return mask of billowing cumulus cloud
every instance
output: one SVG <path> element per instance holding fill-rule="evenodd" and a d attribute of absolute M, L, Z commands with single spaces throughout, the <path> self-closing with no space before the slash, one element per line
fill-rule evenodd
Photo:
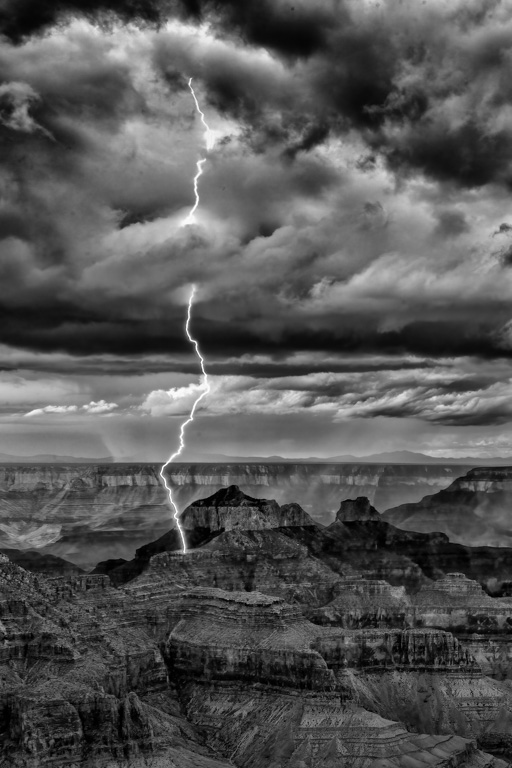
<path fill-rule="evenodd" d="M 86 412 L 92 414 L 102 414 L 109 413 L 113 411 L 119 407 L 116 403 L 109 403 L 104 400 L 98 401 L 92 401 L 88 404 L 81 407 Z"/>
<path fill-rule="evenodd" d="M 56 415 L 75 413 L 79 408 L 75 405 L 65 406 L 49 405 L 42 408 L 35 409 L 25 414 L 26 418 L 27 417 L 39 416 L 45 414 L 58 414 Z"/>
<path fill-rule="evenodd" d="M 45 414 L 71 414 L 84 413 L 94 415 L 111 413 L 120 406 L 115 403 L 109 403 L 103 400 L 98 401 L 92 401 L 79 407 L 75 404 L 69 405 L 48 405 L 41 408 L 34 409 L 24 414 L 27 417 L 41 416 Z"/>
<path fill-rule="evenodd" d="M 209 376 L 210 392 L 199 408 L 204 417 L 221 416 L 228 418 L 238 414 L 265 415 L 316 414 L 329 417 L 335 421 L 388 417 L 403 419 L 413 418 L 444 425 L 487 424 L 503 424 L 511 419 L 510 389 L 512 377 L 502 381 L 503 369 L 478 374 L 469 361 L 458 361 L 457 365 L 391 371 L 382 368 L 373 372 L 319 373 L 283 377 Z M 201 388 L 196 383 L 186 387 L 156 390 L 148 393 L 141 406 L 141 410 L 155 417 L 176 416 L 188 413 Z"/>
<path fill-rule="evenodd" d="M 209 0 L 61 0 L 57 2 L 7 1 L 0 12 L 4 41 L 0 55 L 0 369 L 30 381 L 67 381 L 64 401 L 43 387 L 38 399 L 5 400 L 5 407 L 42 418 L 120 413 L 116 418 L 180 417 L 199 390 L 197 363 L 185 338 L 183 323 L 191 284 L 198 286 L 192 324 L 213 377 L 213 394 L 201 402 L 201 414 L 213 416 L 315 414 L 334 423 L 381 418 L 475 428 L 508 423 L 511 298 L 510 191 L 512 183 L 512 93 L 510 85 L 512 14 L 505 2 L 366 3 L 354 0 L 213 2 Z M 208 153 L 187 83 L 190 76 L 218 141 Z M 180 227 L 194 200 L 192 180 L 199 155 L 207 157 L 200 186 L 201 202 L 194 227 Z"/>

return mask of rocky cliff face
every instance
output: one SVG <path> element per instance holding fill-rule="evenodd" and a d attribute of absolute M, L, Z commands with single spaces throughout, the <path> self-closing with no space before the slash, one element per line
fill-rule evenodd
<path fill-rule="evenodd" d="M 420 501 L 392 507 L 383 514 L 383 519 L 406 530 L 427 531 L 441 531 L 447 534 L 452 541 L 469 545 L 512 546 L 512 467 L 472 469 L 465 475 L 457 479 L 447 488 L 433 495 L 428 495 Z"/>
<path fill-rule="evenodd" d="M 343 577 L 355 572 L 364 573 L 367 578 L 381 580 L 413 590 L 428 582 L 456 569 L 487 587 L 497 588 L 498 584 L 512 579 L 512 549 L 479 547 L 473 548 L 451 543 L 444 534 L 410 532 L 399 529 L 382 520 L 364 499 L 341 507 L 341 515 L 357 518 L 359 512 L 365 518 L 343 522 L 339 519 L 326 528 L 316 525 L 305 515 L 307 525 L 299 525 L 305 514 L 298 505 L 278 506 L 276 502 L 247 497 L 238 488 L 225 490 L 202 502 L 192 504 L 182 517 L 187 526 L 188 547 L 198 548 L 200 555 L 189 554 L 183 561 L 169 560 L 169 579 L 175 578 L 173 572 L 177 562 L 188 563 L 187 557 L 194 557 L 197 582 L 186 581 L 191 586 L 205 585 L 204 578 L 218 578 L 217 585 L 229 588 L 228 583 L 237 584 L 236 589 L 243 588 L 249 583 L 254 590 L 254 573 L 261 574 L 260 567 L 270 552 L 274 562 L 279 561 L 283 544 L 276 536 L 284 536 L 305 547 L 308 555 Z M 160 539 L 139 549 L 136 559 L 108 572 L 115 584 L 126 583 L 150 567 L 151 558 L 157 554 L 181 549 L 181 539 L 175 530 Z M 269 532 L 263 545 L 255 552 L 250 552 L 254 545 L 246 538 L 219 536 L 225 525 L 235 531 L 240 520 L 242 525 Z M 301 579 L 284 578 L 282 569 L 280 576 L 269 577 L 264 590 L 282 588 L 285 583 L 300 591 Z M 226 582 L 223 576 L 235 562 L 237 575 L 233 582 Z M 212 553 L 217 547 L 216 565 L 212 564 Z M 234 497 L 225 505 L 226 490 Z M 197 522 L 202 527 L 190 529 L 192 522 Z M 200 562 L 203 575 L 198 576 Z"/>
<path fill-rule="evenodd" d="M 41 768 L 48 765 L 121 768 L 162 768 L 227 768 L 228 762 L 218 760 L 194 739 L 194 735 L 169 687 L 168 671 L 157 645 L 142 628 L 112 619 L 124 604 L 106 583 L 90 577 L 73 577 L 79 581 L 59 584 L 25 571 L 0 556 L 0 713 L 0 764 L 14 768 Z M 104 609 L 107 604 L 110 608 L 108 617 Z"/>
<path fill-rule="evenodd" d="M 415 626 L 411 599 L 403 586 L 392 586 L 387 581 L 367 578 L 359 575 L 342 578 L 336 583 L 333 590 L 334 596 L 330 602 L 311 609 L 307 614 L 315 623 L 343 627 L 349 629 L 378 628 L 403 628 Z"/>
<path fill-rule="evenodd" d="M 469 547 L 453 543 L 442 533 L 421 533 L 401 530 L 381 519 L 346 522 L 337 521 L 327 528 L 314 531 L 299 528 L 279 529 L 282 533 L 306 545 L 311 553 L 337 571 L 343 562 L 343 568 L 350 566 L 370 579 L 383 579 L 394 585 L 403 585 L 409 590 L 416 590 L 430 579 L 436 579 L 447 573 L 457 570 L 493 590 L 512 573 L 512 548 Z"/>
<path fill-rule="evenodd" d="M 440 676 L 452 669 L 464 669 L 468 679 L 478 672 L 473 661 L 451 636 L 440 631 L 378 632 L 350 632 L 317 628 L 281 602 L 253 594 L 229 593 L 211 589 L 181 594 L 181 620 L 171 632 L 165 651 L 169 666 L 178 681 L 178 688 L 189 717 L 200 726 L 210 745 L 222 754 L 229 754 L 235 765 L 245 768 L 298 768 L 307 765 L 317 768 L 344 765 L 356 768 L 412 766 L 505 766 L 503 762 L 478 751 L 473 741 L 452 734 L 431 736 L 407 733 L 401 726 L 356 705 L 352 670 L 383 668 L 388 664 L 409 674 L 429 666 Z"/>
<path fill-rule="evenodd" d="M 102 560 L 123 558 L 130 560 L 137 548 L 165 533 L 171 517 L 166 494 L 158 475 L 160 466 L 147 464 L 67 465 L 5 465 L 0 465 L 0 547 L 37 550 L 69 560 L 84 568 L 90 568 Z M 303 509 L 315 519 L 326 524 L 331 523 L 341 498 L 353 498 L 364 494 L 381 509 L 404 502 L 417 501 L 427 493 L 446 487 L 462 471 L 462 467 L 401 465 L 271 464 L 174 464 L 169 467 L 169 477 L 179 508 L 183 509 L 196 499 L 206 497 L 231 484 L 237 484 L 254 498 L 275 498 L 280 506 L 300 500 Z"/>
<path fill-rule="evenodd" d="M 190 549 L 183 555 L 175 529 L 142 548 L 131 563 L 114 563 L 95 574 L 73 573 L 50 578 L 25 571 L 0 555 L 0 763 L 15 768 L 164 768 L 409 768 L 506 768 L 499 756 L 512 757 L 512 692 L 509 681 L 479 663 L 498 639 L 505 649 L 512 617 L 512 599 L 493 599 L 464 574 L 478 570 L 480 581 L 506 574 L 511 551 L 482 548 L 480 553 L 448 541 L 445 535 L 404 532 L 382 521 L 366 499 L 341 505 L 339 518 L 327 528 L 314 524 L 297 504 L 283 505 L 247 496 L 234 487 L 190 507 L 187 535 Z M 124 574 L 125 585 L 115 590 L 105 572 Z M 454 574 L 452 561 L 464 566 Z"/>
<path fill-rule="evenodd" d="M 77 465 L 57 467 L 52 465 L 30 466 L 2 465 L 0 469 L 0 548 L 32 549 L 66 559 L 86 569 L 109 557 L 132 558 L 137 547 L 163 533 L 169 526 L 170 514 L 165 493 L 155 468 L 149 465 Z"/>
<path fill-rule="evenodd" d="M 192 530 L 198 528 L 213 532 L 228 531 L 236 529 L 243 530 L 256 530 L 292 526 L 313 526 L 314 522 L 296 502 L 281 506 L 274 500 L 253 498 L 242 492 L 237 485 L 232 485 L 218 491 L 210 497 L 193 502 L 182 514 L 180 520 L 182 527 L 186 530 Z"/>
<path fill-rule="evenodd" d="M 342 501 L 335 518 L 337 522 L 357 522 L 380 521 L 381 517 L 375 508 L 371 504 L 369 499 L 365 497 L 358 497 L 354 500 L 346 500 Z"/>
<path fill-rule="evenodd" d="M 165 553 L 151 557 L 144 582 L 149 583 L 155 578 L 171 583 L 176 582 L 187 587 L 214 586 L 228 590 L 261 591 L 268 595 L 278 595 L 291 602 L 309 605 L 321 605 L 332 599 L 339 576 L 320 560 L 311 556 L 306 547 L 275 531 L 243 531 L 233 530 L 222 534 L 209 543 L 184 555 L 179 552 Z"/>
<path fill-rule="evenodd" d="M 197 499 L 204 498 L 226 486 L 236 484 L 253 497 L 275 499 L 281 505 L 299 500 L 305 511 L 318 521 L 325 524 L 332 522 L 340 500 L 366 496 L 380 510 L 403 503 L 418 501 L 425 495 L 445 488 L 457 477 L 465 473 L 465 467 L 449 465 L 349 464 L 290 464 L 186 464 L 174 463 L 168 469 L 168 476 L 180 508 L 184 508 Z"/>
<path fill-rule="evenodd" d="M 162 640 L 170 630 L 173 643 L 168 644 L 168 660 L 178 680 L 187 712 L 212 736 L 211 746 L 224 749 L 233 745 L 228 734 L 220 739 L 223 723 L 212 714 L 220 708 L 226 717 L 235 717 L 236 708 L 254 711 L 254 722 L 285 706 L 284 699 L 259 691 L 257 707 L 254 702 L 254 686 L 277 686 L 292 697 L 294 675 L 302 695 L 341 696 L 344 702 L 362 702 L 367 713 L 401 720 L 414 730 L 470 736 L 477 734 L 481 744 L 503 755 L 510 752 L 508 736 L 496 725 L 509 705 L 509 690 L 486 659 L 489 643 L 499 639 L 501 653 L 506 646 L 512 607 L 506 600 L 494 600 L 465 575 L 446 572 L 454 559 L 492 579 L 496 575 L 493 551 L 484 550 L 485 559 L 472 564 L 472 549 L 451 544 L 444 535 L 405 532 L 384 523 L 366 499 L 341 505 L 340 518 L 327 529 L 312 525 L 223 531 L 186 554 L 176 551 L 151 555 L 143 573 L 125 586 L 125 591 L 147 608 L 153 593 L 160 609 L 151 621 L 155 636 Z M 300 611 L 287 627 L 277 623 L 272 632 L 272 655 L 265 656 L 266 640 L 257 641 L 260 629 L 244 612 L 257 609 L 258 599 L 243 601 L 256 590 L 292 602 Z M 302 656 L 293 654 L 294 638 L 301 637 L 301 650 L 317 651 L 334 675 L 334 681 L 319 674 L 318 659 L 301 673 Z M 282 743 L 282 733 L 270 731 L 263 741 L 249 742 L 251 754 L 273 755 L 271 744 Z M 298 742 L 295 736 L 289 740 L 290 755 L 327 748 L 312 741 Z M 251 702 L 241 697 L 238 680 L 251 687 Z M 266 633 L 269 625 L 261 602 L 258 620 Z M 484 663 L 484 670 L 495 679 L 485 678 L 473 654 Z M 271 517 L 275 518 L 275 505 L 262 502 Z M 220 628 L 222 609 L 232 617 Z M 405 588 L 424 585 L 417 594 L 408 594 Z M 254 500 L 242 498 L 236 490 L 238 503 L 251 505 Z M 181 623 L 190 614 L 196 616 L 189 626 Z M 234 607 L 226 607 L 222 601 L 234 597 Z M 311 642 L 311 625 L 303 619 L 313 620 L 315 637 Z M 194 669 L 193 685 L 184 672 Z M 211 584 L 229 592 L 222 592 L 207 590 Z M 236 688 L 225 700 L 225 686 Z M 244 620 L 236 623 L 237 610 Z M 331 711 L 325 702 L 324 716 Z M 244 741 L 244 730 L 237 735 Z"/>

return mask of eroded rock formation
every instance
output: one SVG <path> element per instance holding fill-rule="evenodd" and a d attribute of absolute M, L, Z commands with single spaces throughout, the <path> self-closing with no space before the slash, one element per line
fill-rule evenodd
<path fill-rule="evenodd" d="M 508 680 L 485 662 L 489 646 L 495 643 L 504 651 L 512 618 L 512 598 L 491 598 L 471 575 L 475 570 L 481 583 L 497 575 L 492 550 L 474 560 L 471 548 L 451 544 L 443 534 L 410 533 L 386 524 L 365 498 L 342 504 L 335 522 L 325 528 L 314 523 L 298 504 L 283 505 L 249 496 L 234 486 L 190 506 L 185 515 L 189 550 L 183 555 L 175 529 L 139 549 L 133 561 L 106 563 L 93 574 L 74 573 L 48 577 L 26 571 L 0 556 L 0 680 L 1 732 L 0 767 L 29 768 L 54 765 L 72 768 L 310 768 L 504 768 L 512 754 L 512 690 Z M 450 558 L 466 568 L 454 571 Z M 500 561 L 505 579 L 508 560 Z M 114 589 L 108 574 L 121 586 Z"/>
<path fill-rule="evenodd" d="M 433 495 L 428 495 L 419 501 L 389 508 L 383 515 L 383 519 L 404 529 L 427 532 L 432 531 L 441 531 L 448 535 L 451 541 L 458 542 L 469 546 L 484 545 L 499 547 L 512 545 L 512 467 L 491 468 L 486 467 L 469 470 L 465 475 L 458 478 L 446 488 Z"/>
<path fill-rule="evenodd" d="M 372 505 L 367 497 L 362 496 L 355 499 L 349 499 L 342 501 L 339 509 L 336 515 L 336 521 L 341 522 L 352 522 L 379 521 L 382 517 Z"/>
<path fill-rule="evenodd" d="M 0 464 L 0 548 L 33 549 L 69 560 L 81 567 L 89 568 L 101 560 L 116 559 L 132 559 L 136 549 L 168 531 L 170 517 L 167 495 L 159 478 L 159 466 L 148 464 L 78 464 L 60 465 Z M 299 464 L 176 464 L 168 467 L 168 476 L 180 509 L 231 484 L 237 484 L 252 496 L 276 499 L 280 505 L 300 501 L 302 506 L 315 520 L 328 524 L 333 520 L 340 498 L 352 498 L 364 494 L 381 510 L 405 502 L 417 501 L 427 494 L 444 488 L 465 470 L 458 466 Z"/>
<path fill-rule="evenodd" d="M 154 539 L 168 529 L 170 517 L 165 490 L 159 480 L 157 468 L 150 465 L 78 465 L 62 466 L 0 465 L 0 548 L 33 549 L 69 560 L 83 568 L 91 568 L 100 560 L 115 557 L 132 558 L 136 548 L 150 539 Z"/>
<path fill-rule="evenodd" d="M 181 619 L 171 632 L 166 648 L 166 659 L 177 681 L 179 693 L 189 717 L 202 728 L 211 747 L 233 758 L 237 766 L 288 768 L 310 765 L 319 768 L 327 764 L 366 768 L 384 766 L 505 766 L 500 760 L 479 752 L 474 741 L 457 735 L 411 734 L 400 725 L 357 705 L 362 686 L 369 685 L 364 671 L 391 668 L 408 676 L 431 669 L 439 679 L 462 671 L 469 680 L 480 673 L 473 659 L 449 633 L 430 630 L 352 632 L 315 626 L 275 598 L 270 600 L 262 595 L 203 589 L 181 594 Z M 354 683 L 354 671 L 363 672 L 364 683 Z"/>
<path fill-rule="evenodd" d="M 380 510 L 403 503 L 419 501 L 425 495 L 445 488 L 454 480 L 465 473 L 469 467 L 450 465 L 373 464 L 290 463 L 200 464 L 172 463 L 167 472 L 180 508 L 184 508 L 195 500 L 204 498 L 231 484 L 236 484 L 252 497 L 276 499 L 280 505 L 297 501 L 316 520 L 325 524 L 331 523 L 341 500 L 365 495 Z"/>
<path fill-rule="evenodd" d="M 257 530 L 291 526 L 311 526 L 316 525 L 309 515 L 296 503 L 292 503 L 281 506 L 274 500 L 254 498 L 247 495 L 236 485 L 232 485 L 220 490 L 208 498 L 195 501 L 181 514 L 180 523 L 185 530 L 204 529 L 211 532 L 230 531 L 234 529 L 245 530 Z"/>
<path fill-rule="evenodd" d="M 169 687 L 168 671 L 157 645 L 143 629 L 115 620 L 113 610 L 118 603 L 118 597 L 111 588 L 108 601 L 113 616 L 109 617 L 95 602 L 95 589 L 105 592 L 105 583 L 84 582 L 58 589 L 52 581 L 27 572 L 0 556 L 0 694 L 1 726 L 0 765 L 15 768 L 40 768 L 47 765 L 96 767 L 147 766 L 153 768 L 226 768 L 228 763 L 217 759 L 193 739 L 194 735 Z"/>

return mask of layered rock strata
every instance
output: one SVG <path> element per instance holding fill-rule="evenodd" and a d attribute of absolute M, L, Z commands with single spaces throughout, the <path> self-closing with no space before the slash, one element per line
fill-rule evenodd
<path fill-rule="evenodd" d="M 325 529 L 282 528 L 278 530 L 308 546 L 309 551 L 336 571 L 341 561 L 372 579 L 383 579 L 392 584 L 403 585 L 410 591 L 414 591 L 431 579 L 436 579 L 449 572 L 458 571 L 479 582 L 490 590 L 495 589 L 497 584 L 512 578 L 512 549 L 504 547 L 469 547 L 453 543 L 442 533 L 425 533 L 401 530 L 379 518 L 369 519 L 367 513 L 365 520 L 347 521 L 339 518 Z"/>
<path fill-rule="evenodd" d="M 0 765 L 11 768 L 41 768 L 45 766 L 67 766 L 123 768 L 227 768 L 228 762 L 217 759 L 194 739 L 193 729 L 186 723 L 170 690 L 167 670 L 157 645 L 141 628 L 118 622 L 95 604 L 93 594 L 106 594 L 109 585 L 83 581 L 68 585 L 69 590 L 58 589 L 53 582 L 25 571 L 1 556 L 0 561 Z M 113 594 L 110 600 L 115 607 L 118 599 Z"/>
<path fill-rule="evenodd" d="M 425 532 L 436 531 L 444 532 L 453 541 L 470 546 L 481 545 L 497 547 L 510 547 L 512 543 L 512 467 L 500 468 L 477 468 L 458 478 L 446 488 L 433 495 L 427 495 L 422 500 L 388 508 L 383 515 L 383 519 L 406 530 L 412 530 Z"/>
<path fill-rule="evenodd" d="M 166 531 L 171 517 L 166 493 L 159 477 L 160 466 L 148 464 L 120 464 L 20 465 L 0 465 L 0 548 L 34 549 L 63 558 L 88 569 L 101 560 L 133 558 L 135 550 L 146 542 L 155 539 Z M 281 506 L 300 499 L 304 509 L 317 521 L 330 524 L 341 498 L 352 498 L 364 494 L 382 509 L 406 502 L 417 501 L 427 494 L 442 489 L 463 472 L 463 468 L 454 466 L 291 464 L 172 464 L 167 471 L 179 508 L 183 509 L 197 498 L 204 498 L 230 484 L 237 484 L 254 497 L 275 498 Z"/>
<path fill-rule="evenodd" d="M 472 659 L 450 635 L 441 631 L 352 632 L 316 627 L 303 619 L 299 612 L 277 599 L 255 594 L 228 593 L 213 589 L 203 589 L 181 594 L 178 609 L 181 619 L 171 632 L 166 648 L 166 656 L 188 714 L 201 730 L 214 750 L 229 756 L 240 768 L 298 768 L 304 764 L 319 768 L 332 758 L 332 765 L 349 765 L 355 768 L 413 766 L 505 766 L 503 762 L 478 751 L 473 741 L 454 735 L 430 735 L 410 734 L 399 725 L 355 705 L 350 671 L 388 666 L 413 672 L 430 668 L 446 674 L 464 669 L 469 676 L 478 672 Z"/>
<path fill-rule="evenodd" d="M 479 751 L 473 739 L 485 725 L 487 743 L 492 750 L 506 752 L 509 693 L 504 685 L 484 678 L 470 653 L 451 634 L 440 629 L 356 628 L 314 625 L 303 616 L 308 603 L 287 604 L 280 598 L 251 591 L 238 592 L 207 588 L 188 590 L 186 572 L 202 549 L 185 556 L 177 553 L 154 556 L 149 569 L 122 590 L 112 590 L 105 574 L 49 579 L 26 572 L 4 559 L 1 564 L 5 598 L 0 617 L 6 630 L 6 659 L 1 668 L 7 699 L 3 700 L 6 765 L 34 768 L 48 764 L 92 766 L 216 768 L 229 764 L 242 768 L 326 768 L 326 759 L 357 768 L 373 768 L 382 760 L 386 766 L 479 766 L 502 768 L 503 762 Z M 316 561 L 301 544 L 271 529 L 244 532 L 232 530 L 211 539 L 209 556 L 235 546 L 252 556 L 301 562 Z M 333 589 L 396 605 L 408 600 L 403 590 L 375 581 L 333 574 Z M 165 558 L 182 562 L 183 576 L 180 580 Z M 457 593 L 456 587 L 440 584 L 438 592 Z M 412 733 L 389 719 L 390 714 L 408 725 Z M 175 684 L 187 721 L 172 691 Z M 426 695 L 433 700 L 424 707 L 417 704 Z M 401 695 L 408 709 L 397 709 Z M 479 600 L 474 587 L 465 589 Z M 165 643 L 164 664 L 159 648 Z"/>
<path fill-rule="evenodd" d="M 367 579 L 359 575 L 339 579 L 334 588 L 334 598 L 328 603 L 321 607 L 310 610 L 307 615 L 316 623 L 339 626 L 350 629 L 370 627 L 381 628 L 391 627 L 402 628 L 414 626 L 413 617 L 412 603 L 403 586 L 392 586 L 385 580 Z"/>
<path fill-rule="evenodd" d="M 110 557 L 132 558 L 137 547 L 168 529 L 170 517 L 167 496 L 158 475 L 158 469 L 150 465 L 78 465 L 62 466 L 0 465 L 0 546 L 5 548 L 32 549 L 68 560 L 85 569 L 91 568 L 100 560 Z"/>
<path fill-rule="evenodd" d="M 500 582 L 512 579 L 512 549 L 479 547 L 473 548 L 451 543 L 443 533 L 419 533 L 401 530 L 383 521 L 376 510 L 363 499 L 356 502 L 364 507 L 364 520 L 345 520 L 347 506 L 344 502 L 334 523 L 326 528 L 314 524 L 297 504 L 279 507 L 275 502 L 247 497 L 238 488 L 232 487 L 216 494 L 203 504 L 196 503 L 186 510 L 181 518 L 189 525 L 196 521 L 200 526 L 186 531 L 189 549 L 215 550 L 215 540 L 224 531 L 244 530 L 239 526 L 253 526 L 253 530 L 268 531 L 269 537 L 261 550 L 272 550 L 271 542 L 277 534 L 283 535 L 307 548 L 309 554 L 343 577 L 351 572 L 364 573 L 367 578 L 386 581 L 391 584 L 413 590 L 455 569 L 478 581 L 489 588 Z M 151 559 L 155 554 L 182 549 L 181 538 L 176 530 L 171 530 L 158 540 L 138 549 L 135 559 L 118 567 L 106 570 L 101 563 L 99 571 L 108 573 L 114 583 L 118 585 L 128 582 L 150 567 Z M 242 544 L 235 545 L 235 539 L 224 538 L 218 547 L 226 553 L 244 550 Z M 352 505 L 350 516 L 356 519 L 358 508 Z M 231 503 L 225 503 L 226 493 L 232 496 Z M 297 525 L 303 519 L 308 525 Z"/>
<path fill-rule="evenodd" d="M 185 530 L 204 529 L 212 532 L 227 531 L 237 529 L 246 531 L 276 528 L 286 526 L 314 526 L 314 522 L 308 514 L 296 503 L 287 504 L 281 507 L 275 500 L 261 499 L 251 497 L 242 492 L 237 485 L 232 485 L 217 492 L 208 498 L 195 501 L 181 514 L 180 523 Z"/>
<path fill-rule="evenodd" d="M 423 588 L 412 598 L 414 609 L 414 619 L 416 626 L 426 626 L 437 627 L 450 631 L 468 647 L 485 673 L 499 680 L 512 679 L 512 600 L 495 598 L 490 597 L 477 582 L 468 579 L 464 574 L 451 573 Z"/>
<path fill-rule="evenodd" d="M 236 484 L 253 497 L 262 498 L 275 498 L 280 505 L 299 500 L 303 508 L 316 520 L 325 524 L 331 523 L 340 500 L 365 495 L 377 508 L 384 509 L 404 503 L 418 501 L 427 494 L 436 492 L 445 488 L 454 480 L 465 473 L 469 467 L 453 465 L 431 465 L 308 463 L 253 463 L 241 464 L 198 464 L 174 463 L 168 467 L 168 477 L 181 510 L 197 499 L 204 498 L 229 485 Z"/>
<path fill-rule="evenodd" d="M 145 582 L 153 580 L 177 583 L 190 587 L 199 586 L 214 586 L 229 590 L 260 591 L 270 595 L 279 595 L 288 601 L 314 605 L 323 605 L 333 598 L 340 577 L 321 561 L 310 555 L 307 548 L 275 531 L 242 531 L 232 530 L 218 536 L 214 540 L 200 548 L 183 554 L 174 552 L 154 556 L 150 561 Z"/>

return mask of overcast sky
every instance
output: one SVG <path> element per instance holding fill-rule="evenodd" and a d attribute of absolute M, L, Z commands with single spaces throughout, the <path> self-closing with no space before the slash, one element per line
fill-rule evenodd
<path fill-rule="evenodd" d="M 200 390 L 199 366 L 183 330 L 191 285 L 197 285 L 191 328 L 204 355 L 212 387 L 187 435 L 191 451 L 249 455 L 325 456 L 408 448 L 438 455 L 502 455 L 512 453 L 512 77 L 512 8 L 509 2 L 470 0 L 243 0 L 4 0 L 0 7 L 0 137 L 0 452 L 29 454 L 42 452 L 158 460 L 175 450 L 179 425 Z M 193 226 L 181 226 L 194 202 L 193 179 L 199 158 L 206 158 L 200 183 L 200 203 Z M 190 77 L 216 141 L 210 152 L 187 82 Z"/>

